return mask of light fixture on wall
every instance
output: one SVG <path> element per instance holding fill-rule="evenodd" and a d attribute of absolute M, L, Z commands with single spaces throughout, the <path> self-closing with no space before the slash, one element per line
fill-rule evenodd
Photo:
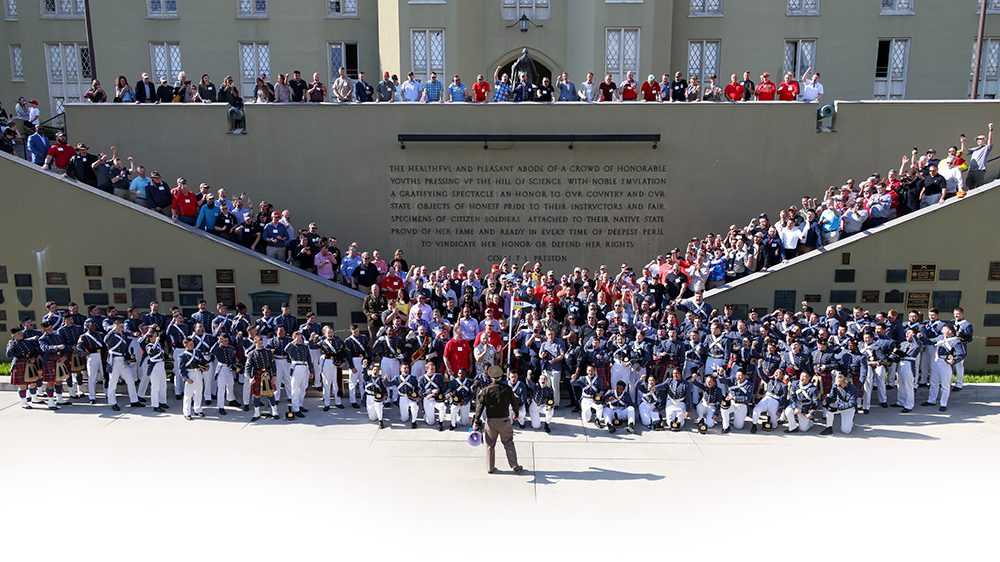
<path fill-rule="evenodd" d="M 519 19 L 507 26 L 508 29 L 517 25 L 522 33 L 526 33 L 529 29 L 529 25 L 540 28 L 544 26 L 537 24 L 526 15 L 527 14 L 522 13 Z"/>

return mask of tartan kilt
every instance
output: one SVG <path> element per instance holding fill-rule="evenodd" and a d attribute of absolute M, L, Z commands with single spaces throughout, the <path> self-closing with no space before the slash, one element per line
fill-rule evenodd
<path fill-rule="evenodd" d="M 56 368 L 57 360 L 53 359 L 42 359 L 42 382 L 47 383 L 55 383 L 57 372 Z"/>
<path fill-rule="evenodd" d="M 251 396 L 257 398 L 262 397 L 261 390 L 261 379 L 265 371 L 261 370 L 254 370 L 253 375 L 253 381 L 251 384 Z M 269 376 L 273 378 L 274 374 L 269 372 Z M 273 384 L 272 387 L 272 392 L 271 396 L 273 396 Z"/>
<path fill-rule="evenodd" d="M 597 375 L 601 378 L 605 388 L 608 388 L 610 384 L 610 372 L 611 368 L 610 364 L 596 366 L 596 371 Z"/>
<path fill-rule="evenodd" d="M 25 379 L 26 363 L 22 360 L 16 360 L 12 365 L 10 376 L 10 384 L 16 386 L 22 386 L 26 385 Z"/>

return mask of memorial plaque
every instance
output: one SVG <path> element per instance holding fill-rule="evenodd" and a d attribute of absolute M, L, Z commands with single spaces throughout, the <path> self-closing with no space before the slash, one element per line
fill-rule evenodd
<path fill-rule="evenodd" d="M 32 278 L 31 274 L 14 274 L 15 287 L 32 287 Z"/>
<path fill-rule="evenodd" d="M 894 304 L 903 303 L 905 298 L 905 294 L 901 291 L 894 289 L 885 293 L 884 302 L 887 304 Z"/>
<path fill-rule="evenodd" d="M 910 309 L 924 310 L 930 307 L 930 292 L 926 291 L 907 291 L 905 308 Z"/>
<path fill-rule="evenodd" d="M 134 285 L 136 284 L 151 285 L 155 284 L 155 272 L 153 268 L 130 268 L 129 271 L 130 279 L 130 283 Z"/>
<path fill-rule="evenodd" d="M 907 280 L 907 270 L 903 269 L 887 269 L 885 283 L 905 283 Z"/>
<path fill-rule="evenodd" d="M 18 319 L 22 322 L 27 319 L 31 319 L 33 321 L 37 321 L 36 315 L 35 311 L 31 310 L 22 310 L 18 312 Z"/>
<path fill-rule="evenodd" d="M 316 312 L 318 316 L 323 317 L 337 317 L 338 313 L 337 302 L 316 302 Z"/>
<path fill-rule="evenodd" d="M 116 289 L 122 288 L 121 289 L 125 288 L 126 284 L 124 277 L 112 277 L 112 287 Z"/>
<path fill-rule="evenodd" d="M 68 283 L 67 274 L 64 272 L 46 272 L 46 284 L 51 285 L 67 285 Z"/>
<path fill-rule="evenodd" d="M 279 284 L 278 275 L 278 270 L 274 269 L 261 269 L 260 272 L 260 280 L 261 284 Z"/>
<path fill-rule="evenodd" d="M 1000 337 L 987 337 L 986 340 L 986 344 L 984 344 L 988 347 L 1000 347 Z"/>
<path fill-rule="evenodd" d="M 99 277 L 103 276 L 103 265 L 84 265 L 85 272 L 85 276 L 90 277 Z"/>
<path fill-rule="evenodd" d="M 103 283 L 101 279 L 88 279 L 88 290 L 93 291 L 101 291 Z"/>
<path fill-rule="evenodd" d="M 119 304 L 127 304 L 128 300 L 128 294 L 121 292 L 116 292 L 113 296 L 113 301 L 116 305 Z"/>
<path fill-rule="evenodd" d="M 307 306 L 300 306 L 297 308 L 298 312 L 298 316 L 303 317 L 307 315 L 312 311 L 311 307 Z"/>
<path fill-rule="evenodd" d="M 855 279 L 856 270 L 852 269 L 835 269 L 834 283 L 853 283 Z"/>
<path fill-rule="evenodd" d="M 930 264 L 913 264 L 910 269 L 910 282 L 931 282 L 935 281 L 936 275 L 936 265 Z"/>
<path fill-rule="evenodd" d="M 880 303 L 880 291 L 876 290 L 863 290 L 862 293 L 862 303 Z"/>
<path fill-rule="evenodd" d="M 994 327 L 1000 326 L 1000 314 L 985 314 L 984 317 L 983 326 Z"/>
<path fill-rule="evenodd" d="M 161 297 L 160 301 L 164 303 L 173 303 L 175 300 L 175 295 L 174 291 L 161 291 Z"/>
<path fill-rule="evenodd" d="M 70 290 L 67 288 L 45 288 L 45 297 L 46 301 L 53 301 L 60 306 L 67 306 L 72 300 L 70 296 Z"/>
<path fill-rule="evenodd" d="M 160 278 L 160 289 L 173 289 L 174 287 L 173 278 Z"/>
<path fill-rule="evenodd" d="M 1000 291 L 987 291 L 986 296 L 986 304 L 1000 304 Z"/>
<path fill-rule="evenodd" d="M 312 295 L 305 295 L 299 294 L 301 295 L 297 295 L 296 300 L 297 304 L 302 305 L 312 305 Z"/>
<path fill-rule="evenodd" d="M 938 275 L 938 281 L 960 281 L 960 270 L 956 269 L 941 269 Z"/>
<path fill-rule="evenodd" d="M 6 321 L 7 319 L 7 314 L 6 310 L 0 310 L 0 321 Z"/>
<path fill-rule="evenodd" d="M 110 303 L 108 293 L 84 293 L 84 306 L 106 306 Z"/>
<path fill-rule="evenodd" d="M 989 266 L 988 281 L 1000 281 L 1000 262 L 990 262 Z"/>
<path fill-rule="evenodd" d="M 0 284 L 4 284 L 8 283 L 7 273 L 7 269 L 5 265 L 0 265 Z"/>
<path fill-rule="evenodd" d="M 148 308 L 150 302 L 156 299 L 156 288 L 131 288 L 131 296 L 132 306 L 140 308 Z"/>
<path fill-rule="evenodd" d="M 950 312 L 960 306 L 962 291 L 934 291 L 932 297 L 933 306 L 944 312 Z"/>
<path fill-rule="evenodd" d="M 263 305 L 268 305 L 272 311 L 278 312 L 282 303 L 289 302 L 291 295 L 280 291 L 260 291 L 262 292 L 250 293 L 251 304 L 250 311 L 254 314 L 258 314 Z"/>
<path fill-rule="evenodd" d="M 191 274 L 177 275 L 178 283 L 178 290 L 184 292 L 186 291 L 197 292 L 203 291 L 203 279 L 201 275 Z"/>
<path fill-rule="evenodd" d="M 198 303 L 203 297 L 203 293 L 181 293 L 179 296 L 179 303 L 181 307 L 197 307 Z"/>
<path fill-rule="evenodd" d="M 989 364 L 997 364 L 1000 360 L 1000 355 L 988 355 L 986 359 L 986 363 Z"/>
<path fill-rule="evenodd" d="M 774 290 L 774 309 L 790 310 L 794 311 L 797 306 L 797 292 L 793 290 Z"/>
<path fill-rule="evenodd" d="M 842 265 L 850 265 L 851 261 L 851 253 L 849 252 L 843 252 L 841 256 L 842 258 Z"/>
<path fill-rule="evenodd" d="M 216 296 L 216 301 L 219 303 L 223 303 L 231 309 L 235 307 L 236 297 L 236 287 L 225 287 L 217 286 L 215 290 Z"/>
<path fill-rule="evenodd" d="M 808 293 L 804 295 L 803 299 L 805 302 L 812 303 L 821 302 L 822 298 L 821 294 L 810 294 Z"/>
<path fill-rule="evenodd" d="M 216 269 L 216 284 L 229 285 L 235 283 L 234 276 L 234 269 Z"/>
<path fill-rule="evenodd" d="M 830 293 L 830 298 L 829 302 L 832 304 L 853 304 L 857 302 L 857 291 L 851 290 L 832 290 Z"/>

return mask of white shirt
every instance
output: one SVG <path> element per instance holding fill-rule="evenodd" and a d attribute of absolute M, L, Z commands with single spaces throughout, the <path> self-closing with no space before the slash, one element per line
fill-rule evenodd
<path fill-rule="evenodd" d="M 950 166 L 942 162 L 939 168 L 939 174 L 943 176 L 946 180 L 948 194 L 955 194 L 960 190 L 964 190 L 964 183 L 961 171 L 957 166 Z"/>
<path fill-rule="evenodd" d="M 786 228 L 779 226 L 777 229 L 784 249 L 789 250 L 795 250 L 800 242 L 805 241 L 805 232 L 797 227 L 790 228 Z"/>
<path fill-rule="evenodd" d="M 823 85 L 820 82 L 809 79 L 802 81 L 802 88 L 801 93 L 803 101 L 809 102 L 818 100 L 824 93 Z"/>
<path fill-rule="evenodd" d="M 35 106 L 31 105 L 28 109 L 28 122 L 33 125 L 38 125 L 39 123 L 40 110 Z"/>
<path fill-rule="evenodd" d="M 592 82 L 590 83 L 582 82 L 578 85 L 577 90 L 578 96 L 581 101 L 589 102 L 593 102 L 595 93 L 596 84 Z"/>
<path fill-rule="evenodd" d="M 401 94 L 403 101 L 412 102 L 416 102 L 420 100 L 421 93 L 423 89 L 421 83 L 415 80 L 408 80 L 404 82 L 399 90 Z"/>

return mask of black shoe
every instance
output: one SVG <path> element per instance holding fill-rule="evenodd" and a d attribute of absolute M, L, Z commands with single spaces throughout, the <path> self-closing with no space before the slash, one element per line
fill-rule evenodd
<path fill-rule="evenodd" d="M 522 466 L 521 465 L 517 465 L 512 469 L 515 474 L 519 474 L 520 473 L 524 470 Z"/>
<path fill-rule="evenodd" d="M 300 407 L 300 412 L 304 413 L 308 413 L 309 410 L 308 409 L 304 407 Z"/>
<path fill-rule="evenodd" d="M 728 434 L 731 432 L 731 428 L 727 427 L 728 428 L 724 428 L 721 433 L 724 434 Z"/>
<path fill-rule="evenodd" d="M 616 429 L 614 425 L 609 425 L 607 429 L 608 429 L 609 434 L 614 434 L 616 431 Z"/>
<path fill-rule="evenodd" d="M 234 407 L 241 407 L 241 405 L 238 401 L 232 400 L 230 400 L 227 404 L 227 406 Z"/>
<path fill-rule="evenodd" d="M 865 409 L 861 412 L 865 415 L 868 415 L 870 411 L 869 409 Z"/>
<path fill-rule="evenodd" d="M 916 386 L 919 388 L 929 388 L 929 383 L 921 383 Z"/>
<path fill-rule="evenodd" d="M 951 392 L 958 392 L 962 390 L 962 387 L 952 386 L 951 388 Z"/>
<path fill-rule="evenodd" d="M 191 415 L 185 415 L 184 418 L 185 420 L 189 420 L 189 421 L 193 419 Z"/>
<path fill-rule="evenodd" d="M 828 427 L 826 428 L 820 432 L 820 435 L 829 435 L 833 434 L 833 429 L 832 427 Z"/>
<path fill-rule="evenodd" d="M 91 399 L 90 401 L 89 399 L 89 404 L 93 405 L 96 404 L 96 400 Z"/>
<path fill-rule="evenodd" d="M 783 433 L 795 433 L 799 432 L 799 429 L 797 428 L 793 429 L 785 429 Z"/>
<path fill-rule="evenodd" d="M 129 404 L 130 408 L 140 408 L 145 407 L 145 404 L 141 402 L 135 402 Z"/>
<path fill-rule="evenodd" d="M 631 434 L 635 434 L 636 432 L 635 428 L 633 424 L 629 424 L 627 427 L 627 432 Z"/>
<path fill-rule="evenodd" d="M 51 411 L 55 411 L 60 409 L 59 406 L 55 405 L 53 405 L 46 407 Z"/>
<path fill-rule="evenodd" d="M 897 387 L 894 385 L 887 385 L 886 388 L 888 390 L 893 390 Z"/>
<path fill-rule="evenodd" d="M 180 401 L 184 400 L 183 399 L 183 395 L 176 395 L 175 393 L 175 400 Z"/>
<path fill-rule="evenodd" d="M 338 409 L 344 409 L 344 408 L 343 404 L 337 404 L 334 406 Z"/>
<path fill-rule="evenodd" d="M 603 420 L 599 419 L 597 419 L 596 422 L 597 426 L 602 429 L 604 429 L 606 424 L 605 423 Z"/>
<path fill-rule="evenodd" d="M 223 408 L 219 408 L 218 411 L 220 415 L 227 415 L 227 413 L 225 409 Z"/>
<path fill-rule="evenodd" d="M 576 406 L 571 409 L 572 414 L 573 413 L 579 413 L 582 411 L 580 407 Z"/>
<path fill-rule="evenodd" d="M 488 474 L 494 474 L 496 469 L 495 468 L 492 468 L 488 469 Z"/>
<path fill-rule="evenodd" d="M 249 405 L 243 405 L 242 407 L 242 411 L 247 412 L 248 412 L 250 408 Z"/>
<path fill-rule="evenodd" d="M 454 426 L 450 426 L 450 431 L 454 431 L 456 430 L 456 426 L 452 425 Z"/>
<path fill-rule="evenodd" d="M 913 410 L 909 408 L 903 408 L 901 411 L 901 413 L 909 413 Z"/>
<path fill-rule="evenodd" d="M 356 403 L 351 403 L 351 407 L 355 409 L 359 409 L 361 407 Z"/>
<path fill-rule="evenodd" d="M 902 408 L 903 406 L 901 404 L 895 403 L 890 406 L 893 408 Z"/>
<path fill-rule="evenodd" d="M 653 424 L 649 423 L 651 424 L 646 424 L 646 430 L 650 431 L 654 431 Z"/>
<path fill-rule="evenodd" d="M 250 422 L 255 422 L 259 420 L 260 418 L 260 416 L 253 416 L 255 417 L 251 417 Z"/>
<path fill-rule="evenodd" d="M 883 408 L 887 408 L 889 407 L 887 402 L 883 402 L 879 405 Z"/>
<path fill-rule="evenodd" d="M 301 411 L 293 412 L 294 417 L 299 418 L 303 418 L 305 417 L 304 413 L 300 410 Z"/>
<path fill-rule="evenodd" d="M 438 426 L 438 430 L 440 431 L 444 431 L 444 429 L 443 422 L 439 422 Z"/>
<path fill-rule="evenodd" d="M 112 410 L 115 411 L 119 411 L 122 409 L 116 404 L 115 403 L 112 407 Z"/>
<path fill-rule="evenodd" d="M 163 408 L 158 406 L 158 407 L 153 408 L 153 412 L 154 411 L 158 413 L 164 413 L 165 411 Z"/>
<path fill-rule="evenodd" d="M 384 423 L 381 419 L 380 421 L 379 419 L 378 424 L 379 429 L 384 429 Z"/>
<path fill-rule="evenodd" d="M 757 432 L 757 424 L 752 424 L 750 430 L 751 434 L 756 434 Z"/>
<path fill-rule="evenodd" d="M 200 418 L 204 418 L 205 416 L 204 412 L 196 412 L 195 415 Z"/>
<path fill-rule="evenodd" d="M 161 403 L 160 406 L 163 410 L 165 410 L 169 409 L 169 405 L 165 403 Z"/>
<path fill-rule="evenodd" d="M 417 427 L 417 423 L 416 421 L 412 421 L 411 423 L 411 427 L 412 429 L 416 429 Z"/>
<path fill-rule="evenodd" d="M 328 412 L 330 408 L 328 405 L 324 405 L 326 406 L 323 406 L 323 412 Z"/>
<path fill-rule="evenodd" d="M 546 433 L 551 433 L 551 431 L 549 423 L 545 422 L 547 423 L 544 423 L 544 429 Z"/>
<path fill-rule="evenodd" d="M 523 421 L 519 421 L 521 422 L 518 422 L 520 430 L 521 429 L 525 429 L 525 424 Z"/>
<path fill-rule="evenodd" d="M 947 406 L 941 406 L 940 408 L 939 406 L 939 411 L 942 412 L 946 412 L 947 410 Z"/>
<path fill-rule="evenodd" d="M 932 406 L 936 405 L 932 402 L 926 401 L 922 403 L 919 405 L 926 407 L 928 406 Z"/>

